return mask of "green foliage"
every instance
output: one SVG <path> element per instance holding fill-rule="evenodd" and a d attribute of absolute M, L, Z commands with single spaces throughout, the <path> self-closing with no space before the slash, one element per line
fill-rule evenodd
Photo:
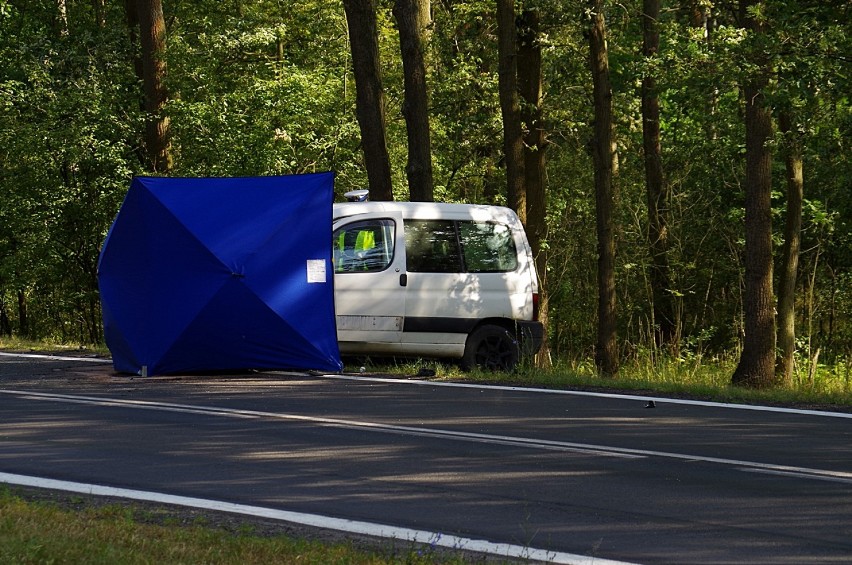
<path fill-rule="evenodd" d="M 0 86 L 5 102 L 0 109 L 0 187 L 3 197 L 0 203 L 0 310 L 8 316 L 10 302 L 23 300 L 28 306 L 26 319 L 19 311 L 19 331 L 27 336 L 96 342 L 100 339 L 100 321 L 96 277 L 97 251 L 126 188 L 126 181 L 133 172 L 133 150 L 137 143 L 141 123 L 127 103 L 134 81 L 130 67 L 113 63 L 115 55 L 128 52 L 125 35 L 106 29 L 89 29 L 78 38 L 64 37 L 41 25 L 42 19 L 11 11 L 10 34 L 0 35 Z"/>
<path fill-rule="evenodd" d="M 767 30 L 750 35 L 727 3 L 708 4 L 712 27 L 697 25 L 683 3 L 671 5 L 660 17 L 660 52 L 649 60 L 641 56 L 641 1 L 606 4 L 618 152 L 618 293 L 622 352 L 628 364 L 654 351 L 640 103 L 641 78 L 654 76 L 660 100 L 663 168 L 672 196 L 667 204 L 669 255 L 680 342 L 671 354 L 680 359 L 736 352 L 742 335 L 744 138 L 742 86 L 756 68 L 748 62 L 760 53 L 775 71 L 766 95 L 773 110 L 794 115 L 795 132 L 775 138 L 774 205 L 775 242 L 782 241 L 786 186 L 781 149 L 799 143 L 805 162 L 805 200 L 797 309 L 804 367 L 819 349 L 823 363 L 846 358 L 852 350 L 852 298 L 848 291 L 852 269 L 852 186 L 849 3 L 765 0 L 759 15 Z M 89 2 L 68 3 L 68 35 L 57 26 L 56 5 L 45 1 L 0 2 L 0 333 L 87 343 L 101 340 L 96 274 L 98 248 L 131 180 L 141 170 L 142 96 L 122 3 L 107 3 L 106 26 L 99 27 Z M 338 193 L 365 186 L 345 17 L 340 0 L 273 1 L 165 0 L 168 104 L 175 175 L 260 175 L 336 170 Z M 548 227 L 545 246 L 550 256 L 545 278 L 550 300 L 550 340 L 556 360 L 590 357 L 596 338 L 596 252 L 592 166 L 588 149 L 593 122 L 583 1 L 523 0 L 517 7 L 541 9 L 547 151 Z M 436 199 L 444 201 L 505 203 L 494 4 L 485 0 L 434 2 L 426 52 Z M 405 196 L 406 131 L 401 112 L 403 82 L 398 38 L 389 3 L 379 3 L 379 37 L 394 194 Z"/>

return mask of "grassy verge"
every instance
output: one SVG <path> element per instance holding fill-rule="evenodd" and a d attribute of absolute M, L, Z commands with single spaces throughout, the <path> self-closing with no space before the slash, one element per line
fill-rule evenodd
<path fill-rule="evenodd" d="M 737 360 L 733 357 L 704 358 L 701 354 L 675 358 L 639 354 L 623 363 L 616 379 L 599 377 L 592 362 L 588 360 L 558 362 L 548 370 L 525 366 L 510 374 L 463 372 L 454 363 L 440 363 L 433 360 L 411 360 L 367 359 L 345 365 L 344 372 L 365 372 L 413 376 L 426 367 L 435 373 L 435 379 L 560 389 L 581 389 L 667 395 L 724 402 L 782 405 L 797 405 L 852 410 L 852 357 L 843 358 L 833 364 L 812 363 L 807 359 L 798 359 L 798 370 L 792 383 L 762 390 L 731 386 L 730 382 Z M 0 338 L 0 349 L 41 353 L 110 356 L 106 346 L 88 346 L 25 341 L 14 338 Z"/>
<path fill-rule="evenodd" d="M 831 408 L 852 411 L 852 373 L 849 362 L 830 366 L 820 365 L 819 370 L 800 375 L 790 385 L 760 390 L 731 386 L 730 379 L 736 365 L 736 359 L 719 358 L 710 360 L 695 356 L 690 359 L 634 359 L 623 364 L 616 378 L 604 378 L 597 375 L 593 363 L 588 361 L 559 363 L 548 370 L 527 366 L 509 374 L 474 372 L 465 373 L 452 364 L 436 363 L 428 360 L 399 362 L 384 360 L 363 362 L 365 372 L 388 373 L 402 375 L 417 375 L 424 367 L 434 371 L 436 380 L 477 382 L 510 386 L 525 386 L 542 388 L 623 392 L 637 394 L 672 396 L 722 402 Z M 359 372 L 361 368 L 354 364 L 345 366 L 346 371 Z"/>
<path fill-rule="evenodd" d="M 109 349 L 104 344 L 94 345 L 86 345 L 74 343 L 65 343 L 61 344 L 49 342 L 26 340 L 15 337 L 8 337 L 4 336 L 0 338 L 0 350 L 49 354 L 62 354 L 64 353 L 81 355 L 95 355 L 110 356 Z"/>
<path fill-rule="evenodd" d="M 131 504 L 87 504 L 84 497 L 65 497 L 63 503 L 27 500 L 0 485 L 0 563 L 14 565 L 55 563 L 96 565 L 175 564 L 270 564 L 274 563 L 325 564 L 389 564 L 466 563 L 465 559 L 423 548 L 395 548 L 388 542 L 377 549 L 357 547 L 352 543 L 330 542 L 302 539 L 276 533 L 261 532 L 245 522 L 233 524 L 226 528 L 210 523 L 209 518 L 197 516 L 189 519 L 177 512 L 158 508 L 146 508 Z"/>

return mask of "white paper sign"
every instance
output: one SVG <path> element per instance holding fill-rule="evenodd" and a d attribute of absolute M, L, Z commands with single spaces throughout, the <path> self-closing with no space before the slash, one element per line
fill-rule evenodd
<path fill-rule="evenodd" d="M 307 260 L 307 283 L 326 283 L 326 262 L 322 258 L 317 260 Z"/>

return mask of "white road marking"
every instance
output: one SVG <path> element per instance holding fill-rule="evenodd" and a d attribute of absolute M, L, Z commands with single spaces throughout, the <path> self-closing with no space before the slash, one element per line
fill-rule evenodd
<path fill-rule="evenodd" d="M 793 477 L 805 476 L 810 479 L 825 480 L 852 484 L 852 472 L 826 470 L 687 454 L 581 443 L 556 441 L 510 436 L 483 434 L 442 429 L 413 427 L 333 418 L 326 418 L 282 413 L 147 401 L 36 392 L 0 389 L 0 394 L 14 395 L 25 399 L 103 406 L 198 414 L 236 418 L 261 418 L 305 422 L 317 425 L 404 435 L 513 446 L 527 448 L 629 458 L 659 457 L 689 462 L 701 462 L 787 475 Z"/>
<path fill-rule="evenodd" d="M 726 403 L 664 397 L 583 391 L 547 389 L 539 388 L 436 381 L 432 380 L 372 377 L 337 374 L 311 374 L 312 377 L 328 379 L 388 383 L 389 384 L 468 388 L 510 391 L 532 393 L 603 398 L 686 405 L 791 414 L 848 419 L 852 419 L 852 413 L 813 410 L 768 406 Z M 0 352 L 0 356 L 34 358 L 69 361 L 83 361 L 101 363 L 112 363 L 111 359 L 80 357 L 70 357 Z M 286 372 L 290 376 L 303 373 Z M 273 374 L 281 372 L 269 371 Z"/>
<path fill-rule="evenodd" d="M 103 358 L 87 357 L 62 356 L 42 354 L 30 354 L 16 353 L 0 352 L 0 356 L 10 357 L 31 358 L 67 361 L 80 361 L 98 363 L 112 363 L 112 360 Z"/>
<path fill-rule="evenodd" d="M 497 444 L 556 451 L 564 451 L 586 453 L 602 456 L 629 458 L 640 458 L 642 454 L 619 453 L 607 448 L 602 449 L 592 445 L 508 436 L 486 434 L 429 428 L 414 427 L 361 421 L 239 409 L 122 399 L 0 389 L 0 394 L 15 395 L 25 399 L 103 406 L 198 414 L 236 418 L 284 420 L 306 422 L 323 426 L 353 429 L 365 429 L 371 431 L 411 436 L 430 437 L 477 443 Z"/>
<path fill-rule="evenodd" d="M 852 413 L 811 410 L 781 407 L 726 403 L 662 397 L 613 393 L 549 389 L 500 385 L 448 382 L 428 380 L 354 376 L 350 375 L 323 374 L 314 376 L 327 379 L 361 381 L 387 383 L 391 384 L 467 388 L 545 394 L 602 398 L 622 400 L 651 401 L 664 404 L 675 404 L 719 408 L 781 413 L 813 416 L 852 419 Z"/>
<path fill-rule="evenodd" d="M 254 506 L 153 492 L 127 489 L 91 484 L 72 482 L 0 472 L 0 483 L 10 484 L 102 496 L 107 496 L 252 516 L 360 535 L 364 535 L 460 550 L 476 552 L 508 558 L 518 558 L 558 564 L 581 565 L 630 565 L 622 562 L 581 555 L 460 537 L 440 533 L 381 524 Z"/>

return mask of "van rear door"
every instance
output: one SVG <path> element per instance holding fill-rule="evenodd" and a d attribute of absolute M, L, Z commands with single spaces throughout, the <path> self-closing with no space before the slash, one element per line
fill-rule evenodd
<path fill-rule="evenodd" d="M 332 241 L 333 251 L 335 298 L 338 340 L 343 353 L 357 353 L 361 351 L 382 351 L 380 344 L 400 343 L 405 313 L 406 260 L 402 217 L 399 212 L 380 212 L 346 217 L 335 222 Z"/>

